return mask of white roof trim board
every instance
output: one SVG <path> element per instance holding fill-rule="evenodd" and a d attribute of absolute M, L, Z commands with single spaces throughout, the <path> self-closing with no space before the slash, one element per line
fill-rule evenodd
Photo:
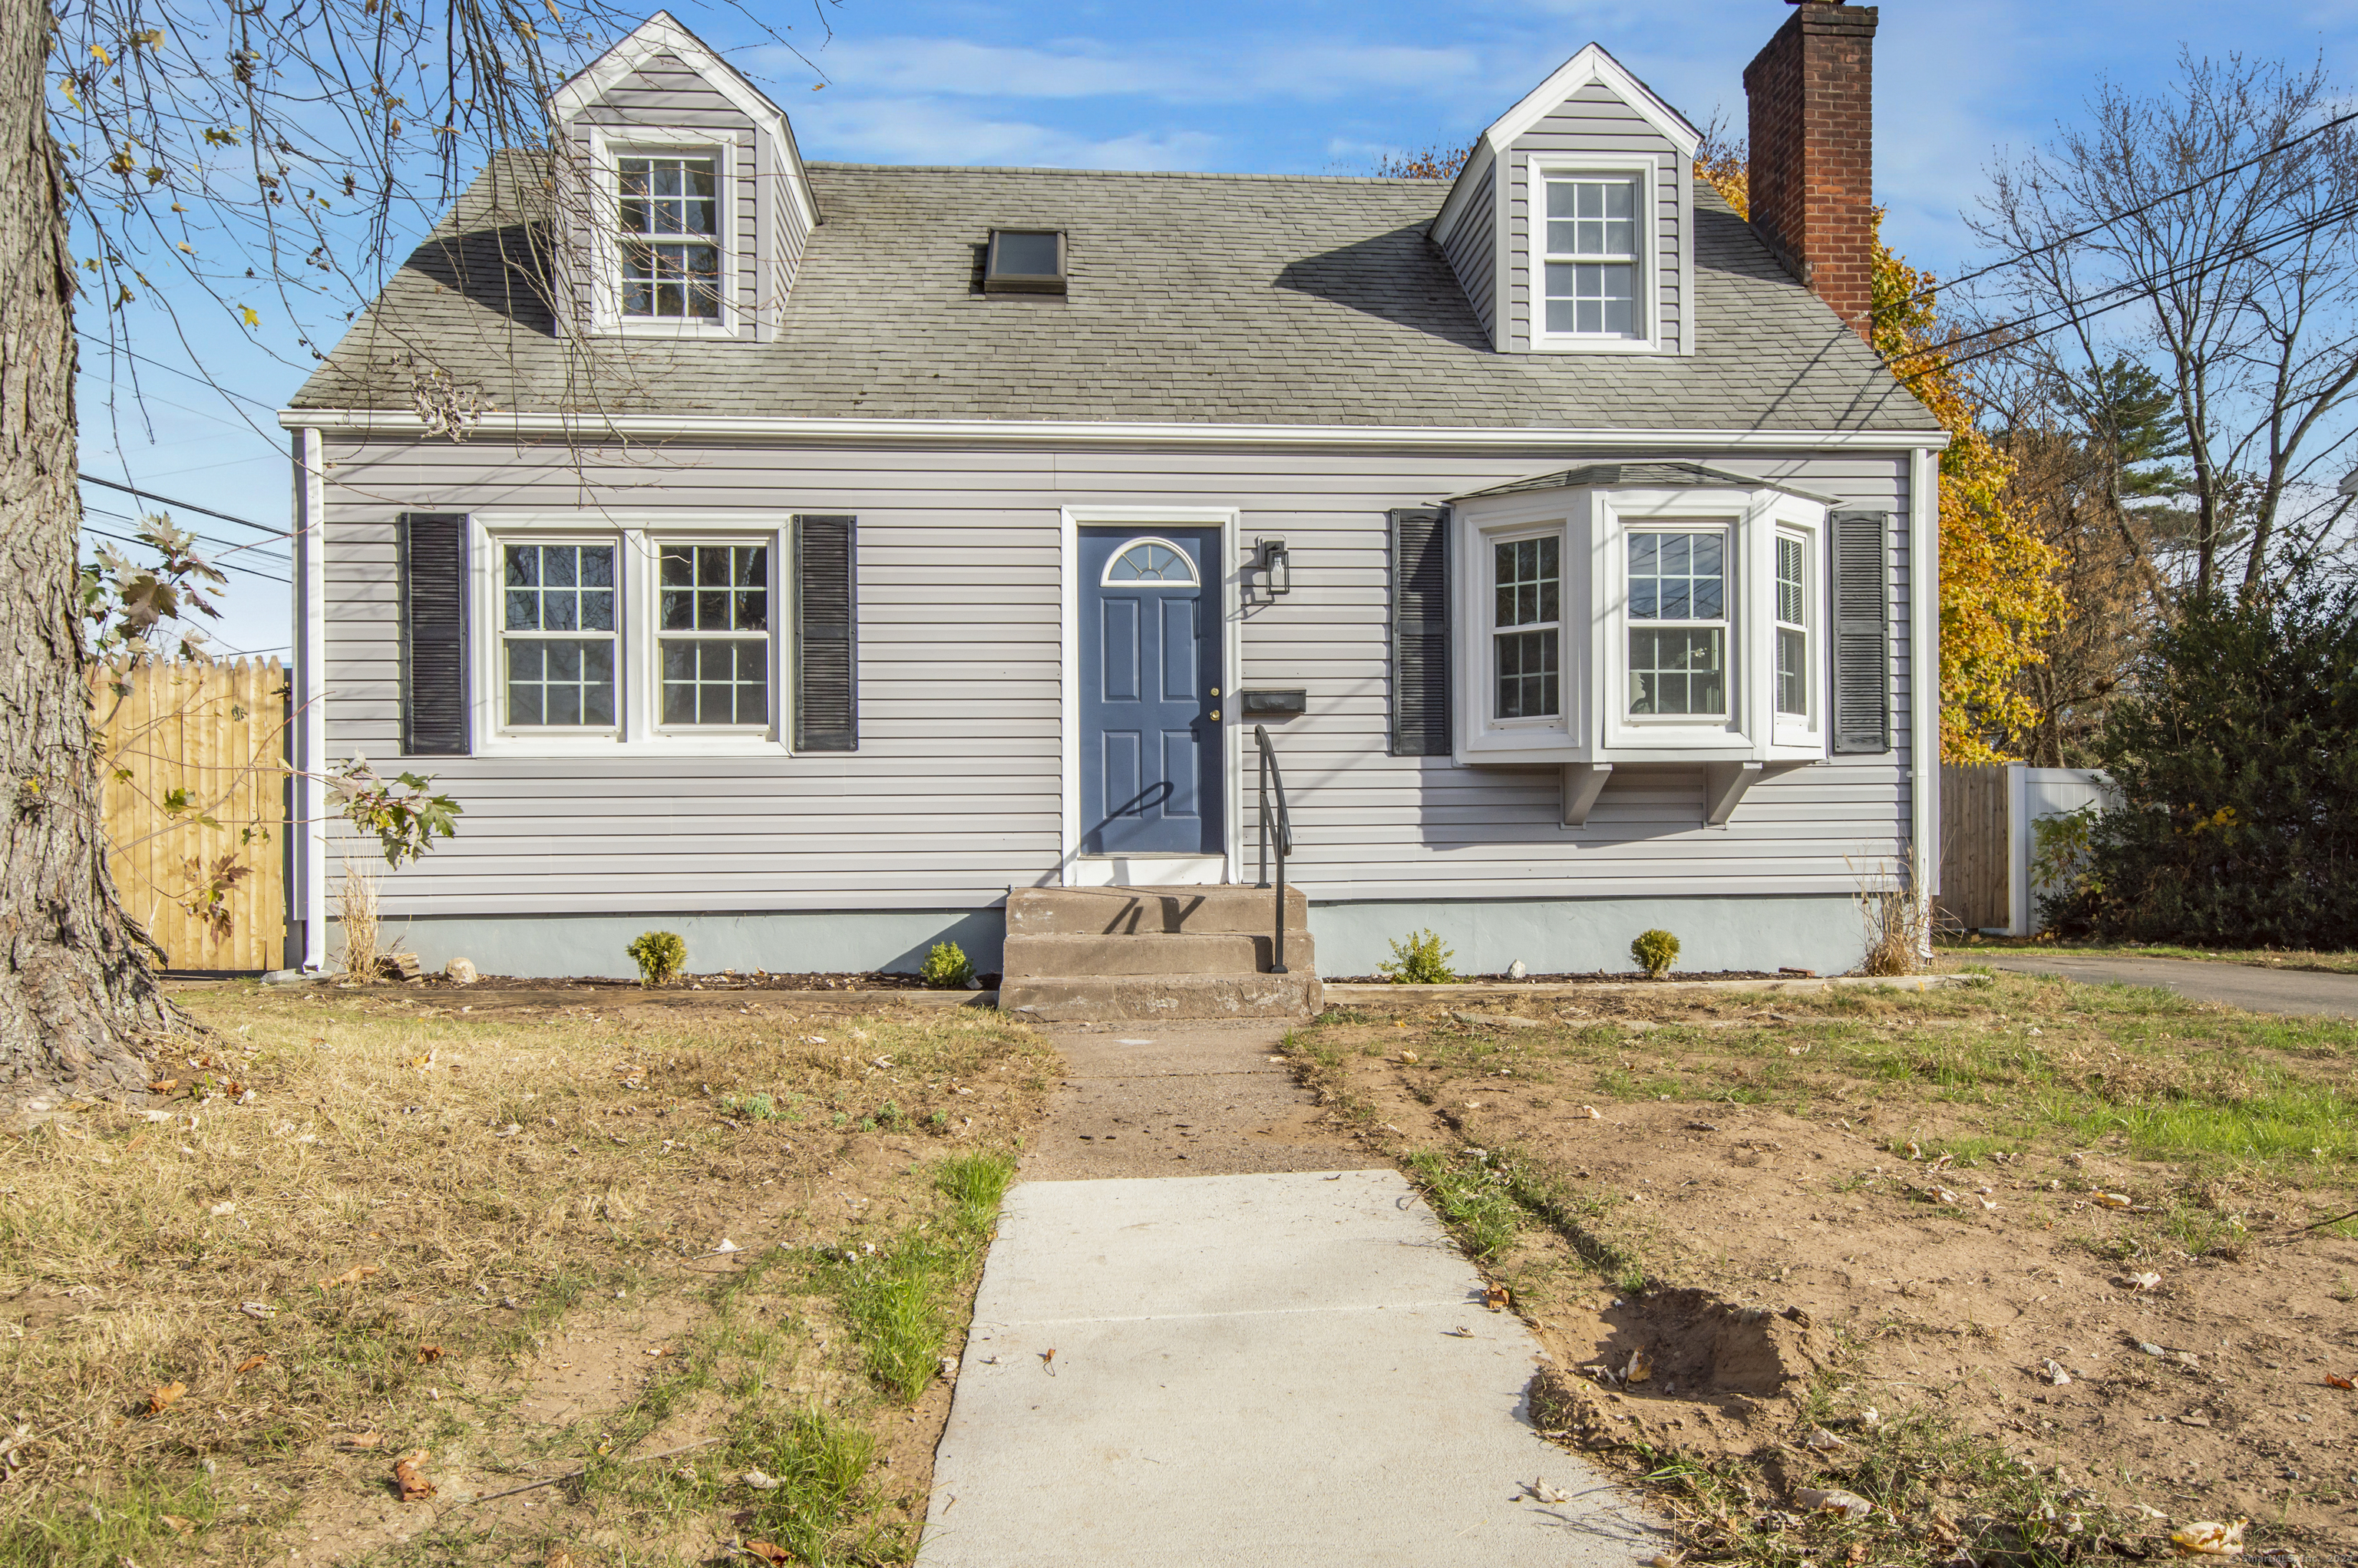
<path fill-rule="evenodd" d="M 1950 438 L 1939 430 L 1710 430 L 1600 427 L 1307 426 L 1108 421 L 772 418 L 705 416 L 499 413 L 487 414 L 476 428 L 476 436 L 693 437 L 830 441 L 879 440 L 1082 444 L 1126 443 L 1222 447 L 1353 447 L 1479 449 L 1551 448 L 1576 450 L 1904 450 L 1944 449 Z M 409 435 L 424 431 L 425 420 L 412 410 L 292 408 L 278 413 L 285 428 Z"/>
<path fill-rule="evenodd" d="M 1597 44 L 1590 42 L 1485 131 L 1427 232 L 1438 242 L 1452 232 L 1465 206 L 1484 171 L 1506 154 L 1513 143 L 1585 85 L 1604 84 L 1690 160 L 1701 144 L 1702 133 Z"/>

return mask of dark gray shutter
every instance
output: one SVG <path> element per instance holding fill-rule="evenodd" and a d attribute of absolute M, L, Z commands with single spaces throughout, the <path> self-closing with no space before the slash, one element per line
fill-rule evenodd
<path fill-rule="evenodd" d="M 465 755 L 470 753 L 466 611 L 468 517 L 459 514 L 406 514 L 397 525 L 400 600 L 402 752 L 408 756 Z"/>
<path fill-rule="evenodd" d="M 1831 514 L 1832 596 L 1831 635 L 1833 705 L 1832 749 L 1834 753 L 1880 754 L 1891 750 L 1888 538 L 1892 518 L 1886 513 L 1842 511 Z"/>
<path fill-rule="evenodd" d="M 796 632 L 795 744 L 797 751 L 857 751 L 858 745 L 856 614 L 856 519 L 850 516 L 806 515 L 795 518 L 795 628 Z"/>
<path fill-rule="evenodd" d="M 1448 511 L 1444 508 L 1406 508 L 1390 511 L 1392 654 L 1390 754 L 1403 756 L 1450 755 L 1452 751 L 1448 546 Z"/>

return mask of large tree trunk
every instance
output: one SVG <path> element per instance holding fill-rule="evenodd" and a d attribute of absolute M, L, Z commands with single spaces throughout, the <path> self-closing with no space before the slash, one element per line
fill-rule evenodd
<path fill-rule="evenodd" d="M 56 158 L 44 112 L 50 8 L 40 0 L 0 0 L 0 786 L 7 836 L 0 872 L 0 1108 L 58 1090 L 115 1095 L 145 1087 L 144 1047 L 173 1017 L 143 948 L 144 935 L 120 909 L 106 862 L 96 755 L 76 600 L 80 510 L 77 483 L 71 270 Z"/>

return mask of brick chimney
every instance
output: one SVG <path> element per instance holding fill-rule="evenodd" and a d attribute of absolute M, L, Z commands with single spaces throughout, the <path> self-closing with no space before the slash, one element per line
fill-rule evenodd
<path fill-rule="evenodd" d="M 1750 222 L 1785 264 L 1863 338 L 1870 328 L 1872 244 L 1872 49 L 1878 8 L 1823 0 L 1788 0 L 1796 9 L 1744 71 L 1748 104 Z"/>

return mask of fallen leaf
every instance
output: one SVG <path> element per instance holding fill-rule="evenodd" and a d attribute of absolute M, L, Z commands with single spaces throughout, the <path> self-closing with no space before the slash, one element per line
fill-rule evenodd
<path fill-rule="evenodd" d="M 777 1489 L 783 1483 L 781 1478 L 772 1476 L 757 1469 L 743 1472 L 740 1478 L 746 1486 L 763 1491 Z"/>
<path fill-rule="evenodd" d="M 176 1532 L 186 1536 L 194 1532 L 195 1526 L 193 1521 L 185 1518 L 169 1514 L 159 1514 L 158 1519 Z"/>
<path fill-rule="evenodd" d="M 373 1450 L 380 1447 L 384 1440 L 382 1433 L 372 1433 L 349 1434 L 341 1439 L 341 1444 L 349 1448 L 362 1450 Z"/>
<path fill-rule="evenodd" d="M 1623 1375 L 1625 1381 L 1634 1383 L 1646 1381 L 1650 1379 L 1653 1369 L 1651 1359 L 1642 1348 L 1633 1352 Z"/>
<path fill-rule="evenodd" d="M 268 1361 L 269 1357 L 266 1354 L 257 1353 L 249 1357 L 240 1363 L 236 1368 L 236 1374 L 242 1376 L 260 1367 Z"/>
<path fill-rule="evenodd" d="M 2098 1191 L 2093 1195 L 2093 1199 L 2098 1206 L 2112 1209 L 2126 1209 L 2132 1206 L 2132 1201 L 2127 1195 Z"/>
<path fill-rule="evenodd" d="M 428 1454 L 423 1450 L 415 1452 L 396 1462 L 394 1470 L 394 1476 L 399 1487 L 401 1499 L 406 1502 L 420 1500 L 434 1496 L 436 1488 L 425 1475 L 422 1467 L 428 1459 Z"/>
<path fill-rule="evenodd" d="M 2122 1282 L 2139 1292 L 2149 1292 L 2158 1289 L 2162 1282 L 2162 1276 L 2156 1272 L 2140 1272 L 2125 1276 Z"/>
<path fill-rule="evenodd" d="M 2327 1374 L 2324 1379 L 2326 1386 L 2345 1390 L 2352 1390 L 2358 1385 L 2353 1385 L 2353 1379 L 2332 1374 Z"/>
<path fill-rule="evenodd" d="M 1404 1065 L 1416 1065 L 1421 1059 L 1417 1053 L 1410 1050 L 1403 1050 L 1399 1053 L 1399 1060 Z"/>
<path fill-rule="evenodd" d="M 420 1362 L 429 1364 L 440 1360 L 444 1355 L 444 1348 L 438 1345 L 421 1345 L 418 1348 L 418 1356 Z"/>
<path fill-rule="evenodd" d="M 1569 1114 L 1574 1119 L 1602 1119 L 1601 1112 L 1595 1106 L 1584 1104 L 1579 1106 Z"/>
<path fill-rule="evenodd" d="M 544 1568 L 575 1568 L 575 1561 L 568 1552 L 560 1549 L 550 1553 L 545 1560 Z"/>
<path fill-rule="evenodd" d="M 1503 1310 L 1510 1304 L 1510 1292 L 1506 1285 L 1493 1282 L 1487 1288 L 1484 1298 L 1486 1306 L 1494 1311 Z"/>
<path fill-rule="evenodd" d="M 150 1415 L 161 1414 L 187 1392 L 188 1384 L 178 1381 L 158 1386 L 152 1390 L 148 1398 L 147 1411 Z"/>
<path fill-rule="evenodd" d="M 1856 1494 L 1840 1489 L 1802 1488 L 1795 1494 L 1796 1500 L 1802 1508 L 1811 1511 L 1838 1513 L 1847 1519 L 1864 1519 L 1873 1513 L 1873 1505 Z"/>
<path fill-rule="evenodd" d="M 239 1311 L 244 1314 L 258 1320 L 267 1321 L 275 1316 L 278 1309 L 265 1303 L 258 1302 L 247 1302 L 241 1304 Z"/>
<path fill-rule="evenodd" d="M 2044 1361 L 2040 1369 L 2040 1377 L 2052 1386 L 2068 1386 L 2072 1380 L 2069 1373 L 2059 1362 L 2050 1358 Z"/>
<path fill-rule="evenodd" d="M 1806 1446 L 1823 1452 L 1840 1449 L 1847 1446 L 1845 1440 L 1822 1426 L 1812 1431 L 1805 1440 Z"/>
<path fill-rule="evenodd" d="M 2239 1518 L 2231 1524 L 2211 1521 L 2192 1522 L 2170 1535 L 2170 1542 L 2180 1554 L 2187 1556 L 2240 1556 L 2244 1551 L 2242 1534 L 2248 1521 Z"/>
<path fill-rule="evenodd" d="M 320 1280 L 318 1283 L 323 1291 L 341 1285 L 355 1284 L 380 1272 L 380 1267 L 373 1265 L 356 1265 L 339 1275 Z"/>
<path fill-rule="evenodd" d="M 179 1080 L 176 1078 L 154 1080 L 146 1087 L 149 1092 L 161 1095 L 172 1093 L 179 1087 Z"/>
<path fill-rule="evenodd" d="M 746 1552 L 773 1565 L 788 1563 L 791 1560 L 789 1554 L 780 1547 L 763 1541 L 753 1540 L 744 1542 Z"/>
<path fill-rule="evenodd" d="M 1546 1483 L 1543 1477 L 1539 1477 L 1527 1485 L 1526 1494 L 1538 1502 L 1547 1504 L 1559 1504 L 1569 1500 L 1569 1494 Z"/>

